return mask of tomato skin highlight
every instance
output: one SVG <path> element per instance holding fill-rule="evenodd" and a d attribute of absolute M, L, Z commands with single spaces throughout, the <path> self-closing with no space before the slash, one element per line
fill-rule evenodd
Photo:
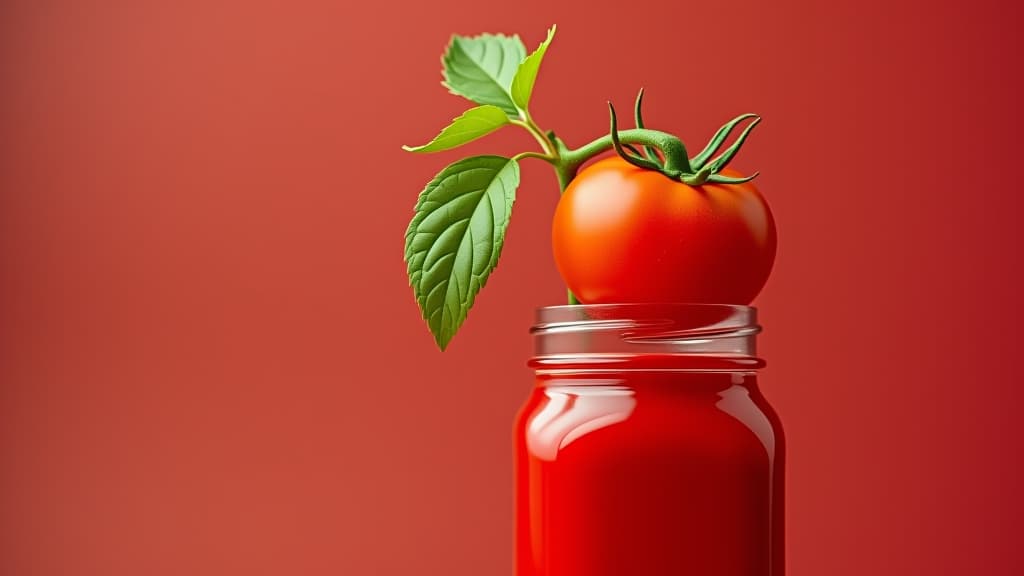
<path fill-rule="evenodd" d="M 777 241 L 775 224 L 767 203 L 752 183 L 687 185 L 655 171 L 639 168 L 616 156 L 596 162 L 579 173 L 565 191 L 556 208 L 552 229 L 554 260 L 566 284 L 581 303 L 679 302 L 749 304 L 763 288 L 774 262 Z M 722 175 L 738 177 L 736 172 L 726 168 Z"/>

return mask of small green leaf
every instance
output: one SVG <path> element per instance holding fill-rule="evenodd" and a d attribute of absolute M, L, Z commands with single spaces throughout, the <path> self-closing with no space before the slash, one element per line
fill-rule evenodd
<path fill-rule="evenodd" d="M 515 160 L 498 156 L 477 156 L 461 160 L 445 168 L 421 192 L 405 238 L 405 257 L 410 284 L 423 315 L 439 347 L 444 350 L 465 319 L 477 295 L 496 266 L 503 244 L 519 179 L 519 167 Z"/>
<path fill-rule="evenodd" d="M 552 40 L 557 28 L 554 24 L 548 31 L 547 37 L 532 54 L 522 61 L 518 68 L 512 81 L 511 90 L 512 100 L 519 110 L 527 110 L 537 76 L 546 51 Z"/>
<path fill-rule="evenodd" d="M 412 152 L 434 152 L 451 149 L 465 144 L 488 134 L 509 123 L 509 118 L 503 110 L 494 105 L 484 105 L 468 110 L 458 117 L 430 142 L 424 145 L 412 147 L 403 146 L 404 150 Z"/>
<path fill-rule="evenodd" d="M 496 106 L 512 117 L 516 117 L 518 112 L 509 92 L 516 71 L 526 54 L 525 46 L 517 35 L 511 36 L 485 34 L 473 37 L 454 36 L 442 58 L 444 79 L 442 83 L 451 93 L 462 96 L 478 104 Z"/>

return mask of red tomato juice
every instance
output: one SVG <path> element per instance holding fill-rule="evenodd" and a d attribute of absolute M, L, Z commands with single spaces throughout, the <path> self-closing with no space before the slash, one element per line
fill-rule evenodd
<path fill-rule="evenodd" d="M 536 386 L 516 421 L 516 576 L 780 576 L 784 573 L 783 510 L 783 437 L 779 420 L 758 389 L 753 370 L 685 357 L 642 355 L 617 358 L 613 368 L 583 364 L 546 370 L 543 361 L 532 362 L 538 373 Z"/>

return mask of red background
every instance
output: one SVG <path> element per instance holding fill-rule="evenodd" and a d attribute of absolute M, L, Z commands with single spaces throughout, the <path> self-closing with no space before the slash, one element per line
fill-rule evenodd
<path fill-rule="evenodd" d="M 755 171 L 781 226 L 776 273 L 761 297 L 765 392 L 782 415 L 789 437 L 789 563 L 792 576 L 1020 574 L 1022 378 L 1014 360 L 1021 325 L 1019 131 L 1020 3 L 894 0 L 686 2 L 655 0 L 595 7 L 587 2 L 428 3 L 192 0 L 175 2 L 14 0 L 0 6 L 0 573 L 7 575 L 509 574 L 511 559 L 511 419 L 530 386 L 528 328 L 533 307 L 561 302 L 564 293 L 548 252 L 549 221 L 558 191 L 545 165 L 527 164 L 502 263 L 448 353 L 437 353 L 415 308 L 401 262 L 403 232 L 422 184 L 461 153 L 414 158 L 398 145 L 423 142 L 467 104 L 439 88 L 439 56 L 450 32 L 519 31 L 533 47 L 553 21 L 561 26 L 534 94 L 536 120 L 576 145 L 606 131 L 605 98 L 627 110 L 637 89 L 646 86 L 648 124 L 683 135 L 696 148 L 723 120 L 753 110 L 765 118 L 735 165 Z M 511 130 L 460 152 L 515 152 L 534 144 Z"/>

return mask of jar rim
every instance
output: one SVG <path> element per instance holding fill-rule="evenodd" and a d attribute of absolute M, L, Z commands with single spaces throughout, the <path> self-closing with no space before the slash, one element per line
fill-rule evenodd
<path fill-rule="evenodd" d="M 757 321 L 757 308 L 744 305 L 704 303 L 615 303 L 607 304 L 547 306 L 536 309 L 536 321 L 530 330 L 535 340 L 535 357 L 656 354 L 714 357 L 756 358 L 755 339 L 761 328 Z"/>
<path fill-rule="evenodd" d="M 706 303 L 610 303 L 605 304 L 554 305 L 536 308 L 535 321 L 532 331 L 544 330 L 548 326 L 554 324 L 616 320 L 648 321 L 653 320 L 670 320 L 679 327 L 684 328 L 696 329 L 724 323 L 734 327 L 757 326 L 757 307 L 743 305 Z"/>
<path fill-rule="evenodd" d="M 537 308 L 537 310 L 572 309 L 595 308 L 636 308 L 657 307 L 680 308 L 713 308 L 748 309 L 757 309 L 757 306 L 722 303 L 681 302 L 629 302 L 625 303 L 608 303 L 586 304 L 563 304 L 543 306 Z"/>

